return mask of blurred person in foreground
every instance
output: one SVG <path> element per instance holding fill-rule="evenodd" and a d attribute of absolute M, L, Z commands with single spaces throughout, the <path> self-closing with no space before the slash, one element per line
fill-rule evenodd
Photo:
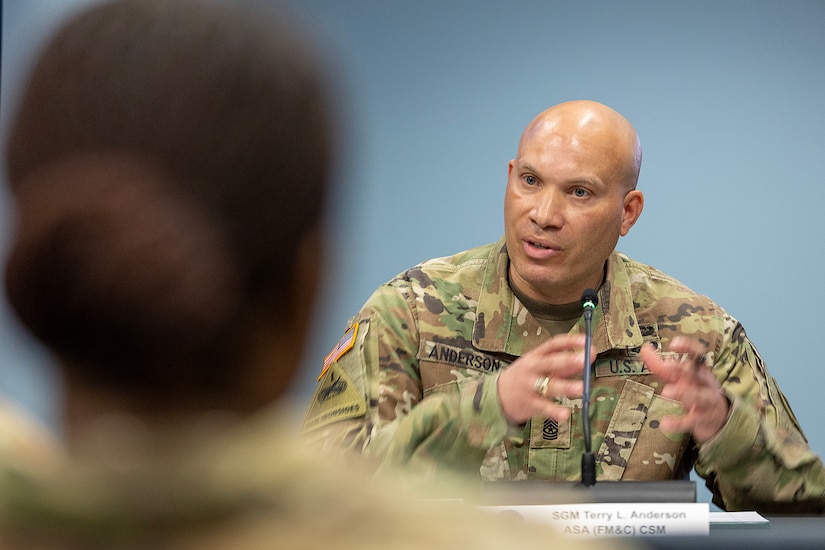
<path fill-rule="evenodd" d="M 380 497 L 341 463 L 320 463 L 297 447 L 290 411 L 277 404 L 298 367 L 322 269 L 324 206 L 328 190 L 333 130 L 321 60 L 290 21 L 266 6 L 186 0 L 123 0 L 92 7 L 71 18 L 59 29 L 36 62 L 15 117 L 7 149 L 8 178 L 16 207 L 16 230 L 6 268 L 6 291 L 19 318 L 56 355 L 65 383 L 66 459 L 46 467 L 0 458 L 0 547 L 35 547 L 350 548 L 499 547 L 543 544 L 557 535 L 548 529 L 525 525 L 513 530 L 465 508 L 440 511 L 386 488 Z"/>
<path fill-rule="evenodd" d="M 0 394 L 0 456 L 33 464 L 39 464 L 46 467 L 54 463 L 62 454 L 61 446 L 58 438 L 48 426 L 30 414 L 16 402 Z"/>
<path fill-rule="evenodd" d="M 549 107 L 527 125 L 508 168 L 504 200 L 504 235 L 499 241 L 413 266 L 377 289 L 347 326 L 345 336 L 328 356 L 305 419 L 306 437 L 326 450 L 348 449 L 379 466 L 394 465 L 434 478 L 444 471 L 480 480 L 579 480 L 586 446 L 583 425 L 584 324 L 582 295 L 589 288 L 598 291 L 598 305 L 593 311 L 593 347 L 587 373 L 592 386 L 589 417 L 598 480 L 687 480 L 692 468 L 705 479 L 716 504 L 727 510 L 818 514 L 825 511 L 825 470 L 819 457 L 810 449 L 799 423 L 741 324 L 710 298 L 698 294 L 675 279 L 615 250 L 620 237 L 627 235 L 642 213 L 645 198 L 637 186 L 642 156 L 640 137 L 627 119 L 603 103 L 579 99 Z M 348 390 L 328 397 L 337 386 Z"/>

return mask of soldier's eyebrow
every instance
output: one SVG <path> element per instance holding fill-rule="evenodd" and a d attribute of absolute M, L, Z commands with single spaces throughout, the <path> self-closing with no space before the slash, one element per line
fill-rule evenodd
<path fill-rule="evenodd" d="M 523 172 L 528 172 L 535 173 L 538 171 L 528 162 L 522 161 L 517 158 L 514 164 L 518 171 Z"/>
<path fill-rule="evenodd" d="M 605 185 L 604 181 L 594 175 L 583 174 L 580 176 L 565 182 L 569 184 L 580 184 L 592 187 L 604 187 Z M 529 162 L 516 159 L 514 163 L 514 169 L 519 173 L 528 173 L 535 174 L 540 180 L 544 178 L 537 169 L 531 164 Z"/>
<path fill-rule="evenodd" d="M 526 161 L 521 161 L 517 159 L 515 163 L 514 169 L 517 174 L 521 175 L 527 173 L 535 175 L 540 179 L 544 178 L 541 171 L 537 169 L 534 165 Z"/>

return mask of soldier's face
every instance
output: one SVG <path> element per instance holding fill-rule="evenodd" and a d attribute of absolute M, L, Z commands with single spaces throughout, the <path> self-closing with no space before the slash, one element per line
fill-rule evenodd
<path fill-rule="evenodd" d="M 602 280 L 605 261 L 614 249 L 619 237 L 626 234 L 641 213 L 643 198 L 639 191 L 628 189 L 621 179 L 620 157 L 604 135 L 585 135 L 560 131 L 558 127 L 537 128 L 521 142 L 517 158 L 510 162 L 504 206 L 505 236 L 511 262 L 509 274 L 512 283 L 531 298 L 547 303 L 556 304 L 576 302 L 587 287 L 596 288 Z"/>

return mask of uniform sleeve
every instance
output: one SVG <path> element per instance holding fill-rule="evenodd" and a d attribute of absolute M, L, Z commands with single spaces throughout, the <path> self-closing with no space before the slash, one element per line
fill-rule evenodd
<path fill-rule="evenodd" d="M 400 420 L 422 399 L 422 388 L 416 361 L 418 336 L 417 327 L 412 308 L 407 304 L 408 286 L 391 283 L 381 287 L 371 296 L 357 316 L 348 323 L 347 332 L 355 330 L 354 343 L 350 349 L 340 349 L 341 341 L 325 360 L 330 365 L 325 367 L 307 410 L 303 427 L 305 437 L 325 454 L 354 453 L 377 466 L 382 460 L 388 444 Z"/>
<path fill-rule="evenodd" d="M 403 468 L 405 474 L 436 487 L 443 483 L 454 483 L 462 478 L 476 483 L 480 480 L 478 469 L 490 448 L 500 443 L 509 430 L 497 396 L 498 374 L 485 376 L 470 384 L 465 385 L 459 393 L 446 393 L 429 396 L 410 413 L 399 425 L 385 458 L 385 468 Z"/>
<path fill-rule="evenodd" d="M 420 343 L 414 293 L 404 279 L 397 279 L 378 289 L 348 326 L 348 332 L 358 325 L 354 343 L 348 351 L 334 353 L 329 367 L 320 379 L 304 420 L 305 437 L 324 453 L 357 453 L 369 469 L 376 469 L 388 459 L 395 465 L 405 464 L 405 471 L 425 472 L 440 463 L 446 465 L 438 471 L 447 471 L 451 460 L 463 460 L 463 471 L 467 470 L 468 461 L 482 462 L 488 448 L 501 442 L 507 430 L 507 423 L 498 403 L 495 376 L 487 375 L 462 385 L 460 391 L 424 395 L 418 359 Z"/>
<path fill-rule="evenodd" d="M 723 390 L 732 402 L 728 422 L 714 437 L 704 443 L 699 450 L 696 470 L 706 481 L 714 496 L 714 503 L 727 510 L 754 510 L 765 513 L 825 513 L 825 470 L 819 457 L 811 450 L 795 416 L 775 381 L 768 373 L 759 354 L 746 336 L 741 326 L 737 324 L 725 346 L 714 359 L 714 371 L 721 380 Z"/>
<path fill-rule="evenodd" d="M 22 464 L 49 465 L 62 456 L 62 451 L 60 443 L 56 434 L 40 421 L 29 415 L 15 403 L 0 396 L 0 462 L 14 463 L 16 461 Z"/>

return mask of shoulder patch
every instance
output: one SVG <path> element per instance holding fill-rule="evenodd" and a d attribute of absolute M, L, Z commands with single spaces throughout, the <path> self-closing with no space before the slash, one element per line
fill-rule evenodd
<path fill-rule="evenodd" d="M 366 399 L 343 370 L 335 364 L 326 369 L 327 374 L 318 385 L 313 395 L 304 420 L 303 426 L 304 430 L 312 430 L 340 420 L 363 416 L 367 413 Z"/>
<path fill-rule="evenodd" d="M 347 330 L 332 350 L 324 357 L 322 370 L 317 379 L 319 381 L 326 374 L 333 362 L 337 361 L 341 357 L 353 347 L 357 336 L 359 323 L 355 321 Z"/>

